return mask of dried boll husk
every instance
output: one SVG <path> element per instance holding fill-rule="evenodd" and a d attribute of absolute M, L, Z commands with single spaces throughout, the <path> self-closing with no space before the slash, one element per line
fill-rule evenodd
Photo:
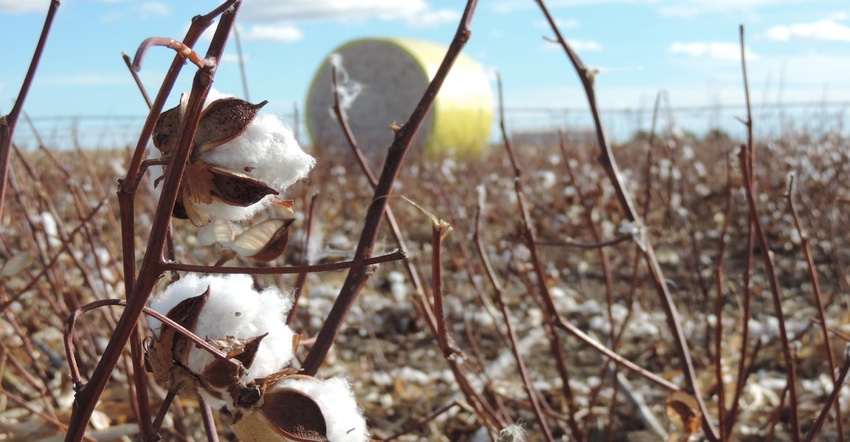
<path fill-rule="evenodd" d="M 234 97 L 229 97 L 216 100 L 209 104 L 203 112 L 194 141 L 193 156 L 197 157 L 202 153 L 234 139 L 243 133 L 253 121 L 261 108 L 267 104 L 267 100 L 256 104 Z"/>

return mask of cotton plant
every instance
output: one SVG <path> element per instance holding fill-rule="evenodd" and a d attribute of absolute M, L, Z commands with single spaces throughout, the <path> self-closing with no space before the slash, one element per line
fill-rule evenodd
<path fill-rule="evenodd" d="M 356 442 L 369 440 L 365 420 L 357 405 L 349 383 L 340 377 L 322 380 L 300 374 L 291 365 L 300 336 L 284 323 L 293 302 L 292 298 L 273 287 L 260 291 L 255 290 L 251 276 L 238 274 L 219 276 L 189 274 L 169 285 L 151 303 L 151 308 L 189 330 L 226 355 L 230 361 L 225 361 L 197 345 L 166 323 L 153 319 L 149 323 L 153 334 L 146 345 L 146 364 L 156 380 L 170 391 L 188 397 L 201 398 L 228 419 L 235 434 L 243 441 L 326 441 Z"/>
<path fill-rule="evenodd" d="M 146 343 L 146 365 L 156 381 L 175 394 L 201 399 L 222 414 L 242 441 L 309 440 L 368 441 L 367 427 L 348 383 L 340 378 L 321 380 L 300 374 L 291 364 L 300 336 L 284 323 L 294 300 L 273 287 L 257 292 L 249 275 L 216 276 L 189 274 L 167 286 L 163 292 L 151 301 L 150 307 L 205 341 L 209 348 L 199 345 L 167 322 L 152 319 L 149 324 L 153 334 Z M 316 161 L 302 150 L 291 132 L 277 117 L 258 113 L 267 102 L 255 104 L 211 90 L 205 103 L 172 216 L 187 219 L 198 228 L 196 237 L 202 246 L 218 245 L 223 251 L 217 266 L 236 255 L 256 261 L 269 261 L 278 257 L 287 245 L 292 219 L 270 219 L 245 227 L 237 225 L 271 204 L 291 210 L 291 203 L 279 197 L 287 187 L 306 176 Z M 162 113 L 153 132 L 152 158 L 165 167 L 177 148 L 179 128 L 188 102 L 185 93 L 179 105 Z"/>
<path fill-rule="evenodd" d="M 315 159 L 301 149 L 292 131 L 275 115 L 258 113 L 267 101 L 256 104 L 211 90 L 205 103 L 174 211 L 175 217 L 189 220 L 198 227 L 208 224 L 213 216 L 234 222 L 247 219 L 272 204 L 289 209 L 291 203 L 280 198 L 280 194 L 289 186 L 306 176 L 315 164 Z M 151 158 L 166 164 L 177 148 L 179 129 L 188 101 L 188 94 L 183 94 L 179 105 L 161 113 L 151 139 L 156 149 L 151 151 Z"/>

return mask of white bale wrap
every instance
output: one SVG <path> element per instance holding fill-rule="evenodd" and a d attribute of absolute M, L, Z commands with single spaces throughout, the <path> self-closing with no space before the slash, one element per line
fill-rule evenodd
<path fill-rule="evenodd" d="M 372 38 L 351 41 L 334 50 L 331 54 L 340 54 L 349 80 L 360 84 L 361 90 L 347 111 L 350 125 L 358 144 L 373 166 L 380 166 L 394 138 L 390 124 L 406 122 L 435 74 L 447 50 L 446 46 L 424 41 L 399 38 Z M 422 125 L 411 147 L 410 154 L 418 158 L 423 152 L 430 158 L 452 155 L 468 157 L 478 155 L 487 145 L 493 114 L 493 96 L 488 79 L 481 66 L 461 53 L 444 83 L 431 111 Z M 314 76 L 306 101 L 306 121 L 316 154 L 321 159 L 350 162 L 342 158 L 353 158 L 340 126 L 331 113 L 334 100 L 331 62 L 328 56 Z"/>

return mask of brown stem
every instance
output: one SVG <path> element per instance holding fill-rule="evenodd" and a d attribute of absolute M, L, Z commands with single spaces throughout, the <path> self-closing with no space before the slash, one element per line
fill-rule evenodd
<path fill-rule="evenodd" d="M 761 250 L 761 254 L 763 258 L 769 284 L 774 311 L 777 318 L 781 345 L 789 381 L 795 378 L 791 375 L 792 357 L 790 344 L 786 329 L 785 322 L 781 301 L 782 297 L 779 286 L 774 263 L 767 238 L 762 225 L 760 212 L 756 204 L 750 179 L 752 172 L 747 172 L 747 156 L 746 149 L 742 145 L 739 155 L 744 178 L 745 192 L 748 206 L 755 229 L 755 236 Z M 797 400 L 796 387 L 793 383 L 789 383 L 790 417 L 791 432 L 793 440 L 799 440 L 799 425 L 797 409 Z"/>
<path fill-rule="evenodd" d="M 846 377 L 850 368 L 850 345 L 845 349 L 844 358 L 844 362 L 837 377 L 834 381 L 834 388 L 825 402 L 821 411 L 810 430 L 805 437 L 804 442 L 811 442 L 818 434 L 822 428 L 829 411 L 833 404 L 837 404 L 839 394 L 842 389 Z"/>
<path fill-rule="evenodd" d="M 348 144 L 356 158 L 361 170 L 367 178 L 372 188 L 373 192 L 377 186 L 378 180 L 365 157 L 351 129 L 346 111 L 342 106 L 339 91 L 337 66 L 332 63 L 332 75 L 334 95 L 334 102 L 333 109 Z M 391 207 L 385 207 L 385 218 L 396 243 L 403 252 L 408 253 L 408 247 Z M 425 288 L 420 275 L 416 268 L 409 260 L 405 260 L 403 264 L 418 296 L 423 302 L 426 298 Z"/>
<path fill-rule="evenodd" d="M 296 266 L 274 267 L 229 267 L 185 264 L 177 263 L 162 263 L 161 265 L 163 270 L 203 273 L 224 274 L 242 274 L 246 273 L 257 274 L 295 274 L 338 270 L 350 268 L 366 267 L 382 263 L 406 259 L 407 254 L 399 250 L 390 253 L 362 259 L 325 264 Z"/>
<path fill-rule="evenodd" d="M 134 68 L 131 61 L 130 57 L 126 53 L 122 52 L 122 58 L 129 71 L 141 93 L 149 109 L 153 107 L 150 99 L 144 86 L 137 72 Z"/>
<path fill-rule="evenodd" d="M 375 190 L 372 202 L 369 207 L 355 254 L 355 259 L 364 259 L 371 256 L 380 228 L 387 204 L 387 197 L 391 194 L 393 185 L 397 178 L 412 140 L 431 108 L 438 92 L 455 61 L 471 35 L 470 28 L 477 0 L 468 0 L 459 27 L 445 57 L 438 70 L 411 116 L 402 128 L 396 132 L 393 143 L 389 149 L 382 173 Z M 326 355 L 339 333 L 346 317 L 358 295 L 371 274 L 366 266 L 359 266 L 351 269 L 348 274 L 338 297 L 302 366 L 306 375 L 315 375 Z"/>
<path fill-rule="evenodd" d="M 223 12 L 205 58 L 214 62 L 196 73 L 187 107 L 178 134 L 176 151 L 166 174 L 160 199 L 154 216 L 147 248 L 139 270 L 139 279 L 133 280 L 133 253 L 125 254 L 125 270 L 130 269 L 130 275 L 125 274 L 128 305 L 121 315 L 117 327 L 92 375 L 89 383 L 79 391 L 76 397 L 66 441 L 78 441 L 82 438 L 93 410 L 125 346 L 137 329 L 136 325 L 148 298 L 163 270 L 163 253 L 170 226 L 171 216 L 177 197 L 183 173 L 192 148 L 203 105 L 215 74 L 215 64 L 221 56 L 241 2 L 236 0 L 226 2 L 217 9 Z M 150 133 L 147 129 L 152 130 L 168 91 L 161 90 L 156 104 L 149 115 L 125 182 L 135 182 L 135 176 Z M 133 222 L 122 223 L 122 244 L 132 243 L 134 237 Z M 127 205 L 132 206 L 132 194 L 122 203 L 122 221 L 133 216 L 133 208 L 127 209 Z M 195 20 L 188 35 L 201 34 L 196 29 L 195 22 L 204 27 L 203 17 Z M 134 356 L 138 357 L 141 349 L 133 345 Z M 125 251 L 135 249 L 131 244 Z"/>
<path fill-rule="evenodd" d="M 830 367 L 830 375 L 833 382 L 837 382 L 836 375 L 837 363 L 830 338 L 826 318 L 825 308 L 823 304 L 821 288 L 814 261 L 808 236 L 802 227 L 798 211 L 794 201 L 795 188 L 796 188 L 793 175 L 792 174 L 786 198 L 794 221 L 795 227 L 800 237 L 804 257 L 806 259 L 809 278 L 812 284 L 813 297 L 818 310 L 818 322 L 820 323 Z M 836 431 L 838 440 L 844 440 L 843 426 L 842 422 L 840 405 L 840 401 L 835 401 L 834 404 Z"/>
<path fill-rule="evenodd" d="M 502 318 L 506 327 L 511 351 L 517 364 L 517 368 L 528 398 L 540 428 L 544 430 L 544 435 L 548 438 L 552 437 L 551 433 L 538 400 L 538 392 L 530 379 L 525 361 L 521 353 L 509 309 L 504 301 L 502 285 L 495 272 L 486 251 L 483 240 L 480 234 L 480 221 L 483 208 L 480 201 L 476 211 L 474 238 L 476 246 L 484 266 L 487 276 L 493 287 L 493 297 L 502 314 Z M 574 416 L 575 404 L 571 389 L 567 383 L 565 391 L 568 409 L 568 423 L 573 434 L 573 439 L 582 440 L 581 434 Z"/>
<path fill-rule="evenodd" d="M 141 68 L 144 57 L 148 50 L 154 46 L 163 46 L 175 50 L 178 54 L 194 64 L 200 69 L 209 68 L 215 69 L 215 62 L 200 57 L 189 45 L 169 38 L 161 37 L 152 37 L 143 41 L 138 49 L 134 58 L 134 62 L 132 67 L 134 71 L 138 72 Z"/>
<path fill-rule="evenodd" d="M 594 88 L 594 73 L 585 66 L 560 33 L 557 25 L 542 0 L 536 0 L 561 45 L 571 62 L 581 80 L 594 122 L 600 153 L 599 159 L 607 173 L 627 219 L 643 230 L 643 223 L 624 187 L 619 169 L 605 135 L 597 107 Z M 664 310 L 680 361 L 680 366 L 689 390 L 697 400 L 702 416 L 710 416 L 700 392 L 687 341 L 681 323 L 677 309 L 673 301 L 660 266 L 656 258 L 651 244 L 644 240 L 642 250 L 661 304 Z M 702 424 L 707 438 L 712 441 L 718 440 L 718 433 L 711 419 L 705 418 Z"/>
<path fill-rule="evenodd" d="M 318 198 L 318 194 L 314 194 L 311 198 L 308 212 L 302 249 L 302 262 L 304 266 L 309 265 L 310 259 L 310 244 L 315 218 Z M 303 292 L 303 289 L 306 283 L 308 272 L 299 272 L 297 276 L 296 280 L 293 286 L 293 302 L 292 307 L 287 315 L 286 324 L 290 325 L 294 319 L 298 310 L 299 300 Z"/>
<path fill-rule="evenodd" d="M 57 10 L 60 5 L 60 0 L 52 0 L 48 8 L 44 24 L 29 67 L 16 100 L 9 114 L 5 116 L 0 116 L 0 219 L 2 219 L 10 164 L 12 140 L 17 121 L 21 113 L 39 63 Z"/>
<path fill-rule="evenodd" d="M 70 377 L 75 390 L 79 390 L 84 386 L 81 380 L 81 376 L 78 369 L 74 355 L 75 348 L 70 335 L 73 335 L 76 323 L 80 316 L 92 310 L 106 306 L 128 306 L 127 300 L 107 299 L 89 303 L 74 311 L 65 321 L 65 331 L 64 336 L 66 355 L 69 365 Z M 145 306 L 142 311 L 167 325 L 194 342 L 196 346 L 203 349 L 211 354 L 215 357 L 223 360 L 231 364 L 236 364 L 229 359 L 225 353 L 173 320 L 161 313 Z"/>

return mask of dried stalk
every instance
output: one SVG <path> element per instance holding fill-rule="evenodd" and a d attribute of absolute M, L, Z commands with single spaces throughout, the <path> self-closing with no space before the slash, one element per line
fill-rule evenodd
<path fill-rule="evenodd" d="M 804 439 L 805 442 L 811 442 L 818 434 L 822 428 L 830 409 L 833 405 L 838 403 L 838 397 L 850 368 L 850 347 L 846 347 L 844 354 L 844 361 L 839 373 L 834 382 L 834 386 L 821 411 L 814 423 L 812 427 L 806 435 Z M 844 440 L 840 438 L 836 440 Z"/>
<path fill-rule="evenodd" d="M 576 71 L 583 85 L 595 126 L 600 152 L 599 160 L 605 169 L 613 186 L 621 206 L 627 219 L 643 231 L 644 227 L 641 219 L 624 188 L 618 167 L 606 138 L 596 104 L 593 72 L 587 68 L 562 36 L 557 25 L 542 0 L 536 0 L 554 33 Z M 705 418 L 702 425 L 706 436 L 711 441 L 718 441 L 719 435 L 711 419 L 699 389 L 696 376 L 686 338 L 684 334 L 678 312 L 665 281 L 660 265 L 657 260 L 652 245 L 644 239 L 642 250 L 661 304 L 664 309 L 680 361 L 680 365 L 689 391 L 693 394 L 699 405 L 700 411 Z"/>
<path fill-rule="evenodd" d="M 829 334 L 827 325 L 826 316 L 820 284 L 812 254 L 811 247 L 808 235 L 802 227 L 798 211 L 794 202 L 795 184 L 793 174 L 790 178 L 788 190 L 786 197 L 794 222 L 796 228 L 800 238 L 803 254 L 806 260 L 809 277 L 812 287 L 813 295 L 815 304 L 818 310 L 818 321 L 820 324 L 829 363 L 831 381 L 837 382 L 836 374 L 837 364 Z M 840 401 L 835 401 L 834 405 L 837 440 L 845 440 L 840 405 Z"/>
<path fill-rule="evenodd" d="M 334 101 L 333 110 L 336 116 L 337 120 L 362 172 L 367 178 L 373 191 L 377 188 L 378 181 L 363 153 L 351 129 L 346 111 L 342 108 L 339 91 L 338 76 L 336 65 L 332 65 L 332 73 L 334 96 Z M 385 208 L 385 216 L 389 227 L 394 239 L 401 250 L 406 253 L 409 251 L 405 240 L 391 207 Z M 422 283 L 422 279 L 417 269 L 409 260 L 405 260 L 403 264 L 414 288 L 420 299 L 425 300 L 426 296 L 425 286 Z"/>
<path fill-rule="evenodd" d="M 474 238 L 477 249 L 485 268 L 486 274 L 493 288 L 493 298 L 501 313 L 507 332 L 508 343 L 517 365 L 518 371 L 536 419 L 547 440 L 552 440 L 552 435 L 544 416 L 538 398 L 539 391 L 535 388 L 529 376 L 525 360 L 520 352 L 519 345 L 510 312 L 504 300 L 502 285 L 492 266 L 481 236 L 480 221 L 483 210 L 480 200 L 475 215 L 475 225 Z M 567 383 L 566 395 L 568 422 L 574 439 L 582 440 L 583 436 L 574 417 L 576 408 L 574 397 L 570 387 Z"/>
<path fill-rule="evenodd" d="M 456 59 L 471 35 L 471 24 L 477 0 L 469 0 L 462 16 L 459 26 L 446 55 L 437 72 L 407 122 L 396 132 L 394 140 L 388 152 L 384 167 L 375 190 L 372 202 L 368 209 L 360 239 L 355 254 L 355 260 L 368 258 L 372 253 L 380 228 L 387 204 L 387 197 L 391 194 L 393 185 L 397 178 L 412 140 L 431 108 L 438 92 Z M 344 320 L 371 273 L 367 266 L 359 266 L 351 269 L 348 274 L 338 297 L 302 366 L 305 374 L 314 376 L 342 327 Z"/>
<path fill-rule="evenodd" d="M 790 343 L 787 333 L 781 302 L 781 294 L 775 267 L 766 234 L 761 223 L 760 212 L 756 204 L 750 179 L 752 172 L 743 172 L 744 184 L 748 207 L 751 214 L 752 223 L 755 228 L 755 238 L 759 245 L 766 270 L 775 315 L 777 316 L 780 342 L 786 367 L 786 374 L 789 380 L 790 418 L 791 432 L 793 440 L 799 440 L 799 423 L 798 419 L 796 386 L 790 382 L 794 379 L 792 366 L 793 360 Z M 746 147 L 742 146 L 739 154 L 742 170 L 748 170 Z"/>
<path fill-rule="evenodd" d="M 28 94 L 44 49 L 56 13 L 60 4 L 60 0 L 52 0 L 49 5 L 44 24 L 29 67 L 14 105 L 9 114 L 4 116 L 0 116 L 0 219 L 2 219 L 11 156 L 12 139 L 17 122 Z"/>
<path fill-rule="evenodd" d="M 196 73 L 187 107 L 179 131 L 176 151 L 164 179 L 162 193 L 154 216 L 147 248 L 139 270 L 139 279 L 135 278 L 134 222 L 133 199 L 135 189 L 122 188 L 119 192 L 119 201 L 122 212 L 122 240 L 125 265 L 124 265 L 128 304 L 88 384 L 78 390 L 76 397 L 66 441 L 79 441 L 82 437 L 93 410 L 127 342 L 133 338 L 131 344 L 137 386 L 142 386 L 139 391 L 142 410 L 147 410 L 146 385 L 141 368 L 141 345 L 138 333 L 138 321 L 147 300 L 157 281 L 164 271 L 164 249 L 170 226 L 171 214 L 175 205 L 183 174 L 191 149 L 205 100 L 215 74 L 215 67 L 222 54 L 241 2 L 234 0 L 225 3 L 214 11 L 215 15 L 196 17 L 187 35 L 188 44 L 184 45 L 190 48 L 216 15 L 221 14 L 220 21 L 205 58 L 209 62 Z M 182 63 L 182 56 L 178 55 L 172 65 L 152 108 L 142 132 L 124 183 L 135 183 L 148 140 Z M 145 422 L 140 422 L 143 435 L 150 440 L 152 431 L 149 415 Z"/>

